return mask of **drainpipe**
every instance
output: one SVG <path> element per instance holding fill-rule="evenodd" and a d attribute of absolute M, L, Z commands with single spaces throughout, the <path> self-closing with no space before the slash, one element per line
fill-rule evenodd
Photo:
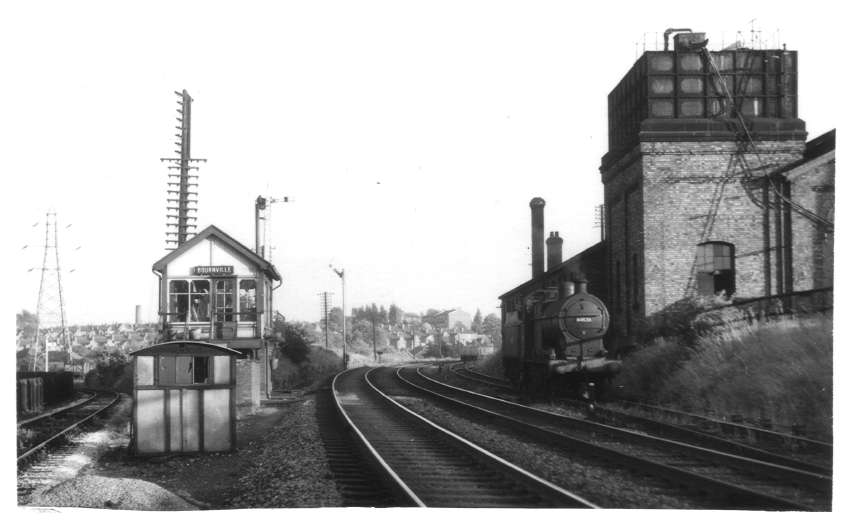
<path fill-rule="evenodd" d="M 163 274 L 159 272 L 154 268 L 152 268 L 152 273 L 157 276 L 159 282 L 157 286 L 157 312 L 160 324 L 160 337 L 162 336 L 162 332 L 164 332 L 165 324 L 164 324 L 166 316 L 161 315 L 162 313 L 161 307 L 162 301 L 161 299 L 162 295 L 162 282 Z"/>
<path fill-rule="evenodd" d="M 261 340 L 265 350 L 266 363 L 264 365 L 266 392 L 266 398 L 270 399 L 271 382 L 270 381 L 270 371 L 271 360 L 269 356 L 268 344 L 265 340 L 264 331 L 265 333 L 265 328 L 261 326 Z M 269 309 L 265 312 L 269 314 L 267 320 L 273 325 L 274 316 L 273 299 L 273 292 L 282 286 L 282 279 L 276 286 L 272 287 L 269 297 Z"/>

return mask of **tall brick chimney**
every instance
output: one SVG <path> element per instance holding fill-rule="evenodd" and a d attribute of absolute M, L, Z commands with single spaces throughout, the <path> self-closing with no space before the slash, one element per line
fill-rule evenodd
<path fill-rule="evenodd" d="M 547 270 L 550 271 L 556 266 L 562 263 L 562 248 L 563 240 L 559 235 L 558 230 L 550 233 L 549 237 L 546 239 L 547 255 Z"/>
<path fill-rule="evenodd" d="M 539 197 L 535 197 L 530 201 L 532 234 L 531 246 L 532 260 L 532 278 L 536 278 L 542 275 L 545 271 L 544 262 L 544 212 L 545 201 Z"/>

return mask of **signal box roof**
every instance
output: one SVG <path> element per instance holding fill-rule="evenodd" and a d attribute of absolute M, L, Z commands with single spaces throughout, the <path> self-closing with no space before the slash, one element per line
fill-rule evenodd
<path fill-rule="evenodd" d="M 173 341 L 158 344 L 138 350 L 130 353 L 131 356 L 175 355 L 225 355 L 241 357 L 242 353 L 236 350 L 209 343 L 192 341 Z"/>
<path fill-rule="evenodd" d="M 214 225 L 211 225 L 206 228 L 153 264 L 153 269 L 162 272 L 169 263 L 202 241 L 210 237 L 214 237 L 234 250 L 247 259 L 274 280 L 279 281 L 282 279 L 274 265 Z"/>

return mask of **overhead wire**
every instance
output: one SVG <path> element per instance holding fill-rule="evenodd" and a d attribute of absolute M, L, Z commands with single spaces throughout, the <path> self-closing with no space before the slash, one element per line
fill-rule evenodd
<path fill-rule="evenodd" d="M 729 90 L 725 79 L 714 63 L 710 52 L 705 45 L 701 50 L 703 56 L 712 74 L 716 77 L 722 94 L 729 106 L 731 112 L 732 120 L 736 122 L 737 128 L 738 140 L 748 145 L 749 152 L 753 153 L 761 165 L 764 165 L 761 154 L 741 113 L 737 108 L 734 99 Z M 774 176 L 769 174 L 763 174 L 773 194 L 800 215 L 831 230 L 835 227 L 832 221 L 806 208 L 797 202 L 784 195 L 780 189 L 776 186 Z M 743 170 L 743 177 L 742 184 L 750 200 L 760 207 L 770 204 L 766 201 L 759 202 L 751 191 L 752 171 L 742 147 L 738 147 L 737 157 Z M 751 55 L 747 55 L 747 65 L 750 65 Z M 746 93 L 740 92 L 741 99 Z M 749 70 L 749 66 L 744 69 Z"/>

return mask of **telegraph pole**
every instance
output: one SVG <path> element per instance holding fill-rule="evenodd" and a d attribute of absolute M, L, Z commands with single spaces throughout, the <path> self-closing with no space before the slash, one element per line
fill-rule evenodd
<path fill-rule="evenodd" d="M 375 361 L 377 361 L 376 340 L 376 324 L 375 326 L 376 318 L 376 310 L 373 309 L 371 316 L 372 323 L 373 343 L 373 357 Z"/>
<path fill-rule="evenodd" d="M 330 309 L 330 298 L 333 294 L 329 292 L 323 292 L 318 294 L 322 299 L 321 303 L 322 305 L 322 313 L 324 326 L 325 340 L 325 349 L 329 349 L 329 322 L 328 317 Z"/>
<path fill-rule="evenodd" d="M 189 212 L 197 213 L 197 174 L 191 174 L 191 170 L 198 170 L 197 166 L 191 164 L 195 162 L 206 162 L 206 159 L 191 159 L 191 105 L 193 100 L 185 89 L 181 92 L 173 92 L 180 97 L 178 103 L 179 107 L 177 120 L 180 124 L 175 127 L 180 133 L 174 135 L 178 140 L 173 143 L 179 149 L 174 151 L 178 156 L 173 158 L 159 158 L 163 162 L 170 162 L 169 169 L 167 218 L 166 243 L 168 249 L 174 249 L 183 244 L 196 229 L 196 215 L 189 215 Z M 189 198 L 194 195 L 194 199 Z"/>

